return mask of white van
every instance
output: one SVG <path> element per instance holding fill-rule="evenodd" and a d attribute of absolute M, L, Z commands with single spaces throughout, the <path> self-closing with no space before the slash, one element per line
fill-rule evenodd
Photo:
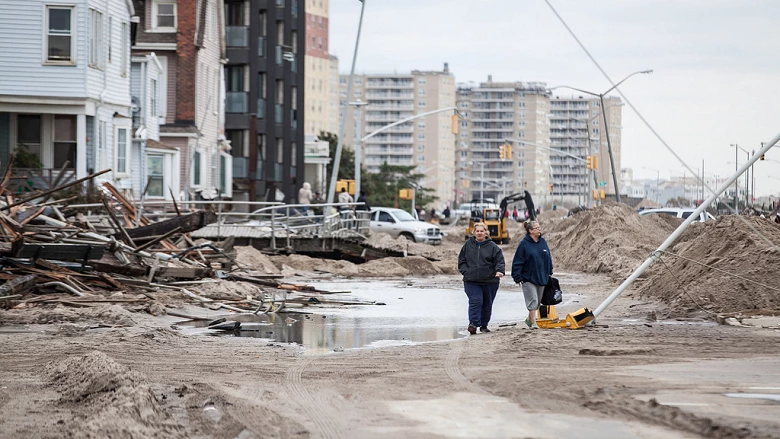
<path fill-rule="evenodd" d="M 667 215 L 682 219 L 686 219 L 692 215 L 696 209 L 692 208 L 658 208 L 654 209 L 646 209 L 638 212 L 640 216 L 655 214 L 660 214 Z M 716 218 L 708 212 L 704 211 L 700 213 L 699 219 L 693 222 L 702 222 L 716 220 Z"/>

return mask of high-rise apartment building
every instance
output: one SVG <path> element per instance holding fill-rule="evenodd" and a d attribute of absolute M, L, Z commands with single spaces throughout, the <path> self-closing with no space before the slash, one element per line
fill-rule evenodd
<path fill-rule="evenodd" d="M 295 202 L 303 174 L 304 162 L 304 123 L 301 110 L 304 104 L 304 65 L 306 18 L 303 0 L 225 0 L 226 37 L 228 62 L 225 68 L 226 87 L 225 116 L 225 134 L 232 146 L 234 187 L 233 200 L 256 200 L 279 201 L 276 189 L 280 190 L 285 202 Z"/>
<path fill-rule="evenodd" d="M 356 130 L 361 138 L 385 126 L 406 118 L 436 110 L 455 106 L 456 87 L 454 78 L 446 63 L 442 71 L 413 71 L 408 74 L 385 74 L 355 75 L 350 102 L 362 101 L 368 105 L 358 106 L 348 105 L 344 144 L 353 147 L 357 142 Z M 401 124 L 368 139 L 362 145 L 362 163 L 369 172 L 377 172 L 383 163 L 392 165 L 415 166 L 418 173 L 424 174 L 423 186 L 434 190 L 438 200 L 436 208 L 451 204 L 454 199 L 455 171 L 455 137 L 452 133 L 452 111 L 444 111 Z M 347 101 L 347 87 L 348 75 L 341 75 L 340 80 L 341 87 L 339 109 L 343 111 L 344 105 Z M 356 108 L 360 108 L 358 121 Z"/>
<path fill-rule="evenodd" d="M 483 198 L 493 198 L 497 202 L 506 195 L 527 191 L 532 194 L 537 202 L 546 200 L 550 192 L 549 187 L 551 181 L 549 127 L 548 115 L 550 104 L 550 95 L 544 83 L 530 82 L 493 82 L 489 75 L 488 81 L 480 84 L 459 84 L 457 92 L 457 106 L 463 118 L 460 123 L 457 157 L 459 202 Z M 506 144 L 512 145 L 510 149 L 502 148 Z"/>
<path fill-rule="evenodd" d="M 585 203 L 590 197 L 590 190 L 598 188 L 608 194 L 615 194 L 614 185 L 611 173 L 610 158 L 607 145 L 607 128 L 614 158 L 616 171 L 620 173 L 622 104 L 619 97 L 604 97 L 604 103 L 607 117 L 606 124 L 601 110 L 599 98 L 589 96 L 574 96 L 566 97 L 554 96 L 550 102 L 550 145 L 554 150 L 550 152 L 551 157 L 553 181 L 553 198 L 570 202 Z M 585 160 L 587 156 L 597 156 L 596 183 L 592 182 L 591 172 L 586 167 Z"/>
<path fill-rule="evenodd" d="M 328 97 L 328 127 L 325 131 L 338 134 L 340 126 L 340 110 L 339 106 L 340 100 L 339 96 L 340 92 L 339 81 L 340 81 L 339 68 L 339 61 L 336 56 L 330 55 L 329 58 Z"/>
<path fill-rule="evenodd" d="M 304 113 L 306 122 L 304 131 L 305 135 L 317 135 L 322 131 L 328 131 L 330 118 L 329 114 L 330 82 L 331 63 L 328 44 L 329 26 L 328 16 L 329 6 L 329 0 L 306 0 L 306 13 L 305 54 L 304 65 L 305 74 Z"/>

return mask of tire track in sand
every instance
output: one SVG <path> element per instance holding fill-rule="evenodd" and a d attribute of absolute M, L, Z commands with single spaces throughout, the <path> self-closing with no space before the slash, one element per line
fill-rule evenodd
<path fill-rule="evenodd" d="M 334 424 L 331 418 L 321 409 L 320 405 L 305 388 L 302 382 L 302 371 L 314 360 L 310 359 L 306 359 L 291 367 L 287 372 L 285 376 L 285 387 L 290 393 L 294 400 L 302 407 L 316 427 L 320 436 L 327 439 L 341 439 L 342 435 Z"/>
<path fill-rule="evenodd" d="M 455 383 L 467 387 L 472 387 L 473 385 L 461 372 L 458 365 L 459 360 L 464 348 L 465 340 L 456 340 L 449 343 L 451 349 L 449 351 L 446 356 L 444 365 L 446 373 L 453 381 Z"/>

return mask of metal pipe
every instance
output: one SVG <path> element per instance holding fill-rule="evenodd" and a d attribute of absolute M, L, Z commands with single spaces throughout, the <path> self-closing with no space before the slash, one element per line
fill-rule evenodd
<path fill-rule="evenodd" d="M 74 295 L 81 297 L 85 296 L 84 295 L 83 293 L 71 286 L 62 282 L 58 282 L 54 281 L 55 282 L 50 282 L 38 285 L 43 287 L 48 286 L 58 286 L 62 287 Z"/>
<path fill-rule="evenodd" d="M 345 101 L 344 112 L 344 116 L 341 121 L 334 160 L 332 170 L 331 183 L 328 189 L 327 204 L 332 204 L 334 199 L 336 183 L 337 182 L 339 165 L 340 162 L 344 135 L 346 124 L 348 108 L 348 103 Z M 359 44 L 362 27 L 365 5 L 365 0 L 361 0 L 361 10 L 358 29 L 351 67 L 350 75 L 348 80 L 347 93 L 347 101 L 351 96 L 353 81 Z"/>
<path fill-rule="evenodd" d="M 694 220 L 698 219 L 701 213 L 709 206 L 730 186 L 732 182 L 737 180 L 741 174 L 776 143 L 780 140 L 780 133 L 771 140 L 756 154 L 719 187 L 671 234 L 630 276 L 595 309 L 593 313 L 596 318 L 602 312 L 636 279 L 657 259 L 659 258 L 658 253 L 666 250 L 684 231 Z"/>

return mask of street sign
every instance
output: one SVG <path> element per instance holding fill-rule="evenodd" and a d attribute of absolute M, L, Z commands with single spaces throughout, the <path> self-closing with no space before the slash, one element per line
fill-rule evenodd
<path fill-rule="evenodd" d="M 599 182 L 599 186 L 607 186 L 607 182 Z"/>

